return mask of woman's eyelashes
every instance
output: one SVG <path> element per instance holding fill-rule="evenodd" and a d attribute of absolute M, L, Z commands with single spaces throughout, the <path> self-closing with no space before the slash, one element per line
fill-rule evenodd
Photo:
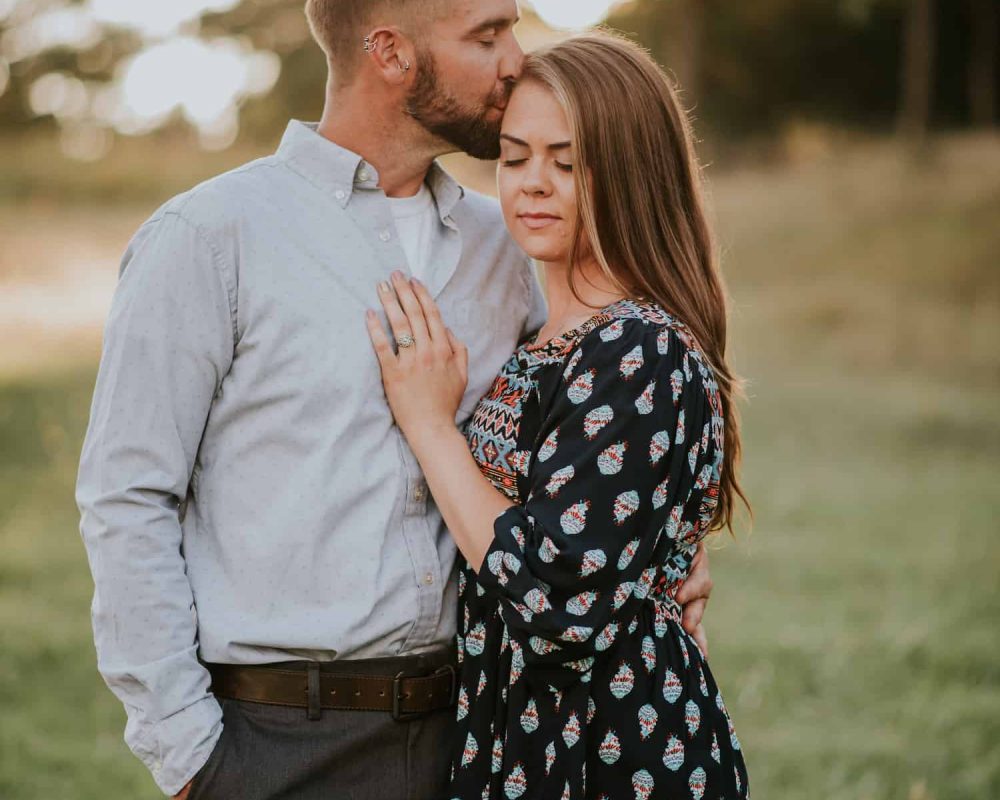
<path fill-rule="evenodd" d="M 506 168 L 514 168 L 526 164 L 529 159 L 525 158 L 515 158 L 513 159 L 506 159 L 501 161 L 501 165 Z M 570 173 L 573 171 L 573 165 L 554 160 L 553 163 L 557 168 L 565 172 Z"/>

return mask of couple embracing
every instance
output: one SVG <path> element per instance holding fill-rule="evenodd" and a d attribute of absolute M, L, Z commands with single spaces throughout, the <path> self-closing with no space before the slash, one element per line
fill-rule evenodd
<path fill-rule="evenodd" d="M 77 490 L 82 532 L 95 582 L 93 619 L 99 670 L 127 710 L 126 740 L 166 794 L 189 800 L 365 798 L 609 798 L 717 799 L 749 796 L 740 744 L 708 663 L 701 618 L 711 586 L 703 539 L 731 522 L 740 493 L 736 380 L 726 360 L 726 302 L 706 220 L 688 120 L 667 78 L 641 49 L 609 34 L 581 35 L 525 57 L 514 36 L 516 0 L 308 0 L 306 12 L 330 65 L 325 112 L 317 126 L 291 122 L 277 153 L 207 182 L 167 203 L 143 225 L 128 246 L 108 324 Z M 499 205 L 458 185 L 434 159 L 455 149 L 498 162 Z"/>

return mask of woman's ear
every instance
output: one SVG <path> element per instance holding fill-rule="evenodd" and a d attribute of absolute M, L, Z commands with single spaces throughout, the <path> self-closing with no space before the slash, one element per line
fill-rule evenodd
<path fill-rule="evenodd" d="M 396 86 L 405 82 L 410 71 L 415 57 L 415 51 L 411 42 L 398 28 L 384 27 L 373 30 L 364 40 L 364 45 L 367 56 L 386 82 Z"/>

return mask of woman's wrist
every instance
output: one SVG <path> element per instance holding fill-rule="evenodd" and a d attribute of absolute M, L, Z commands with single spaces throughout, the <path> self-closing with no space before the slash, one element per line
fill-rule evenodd
<path fill-rule="evenodd" d="M 419 452 L 428 450 L 447 442 L 461 441 L 462 447 L 466 447 L 464 437 L 453 420 L 443 420 L 437 421 L 422 422 L 402 431 L 415 455 L 419 456 Z"/>

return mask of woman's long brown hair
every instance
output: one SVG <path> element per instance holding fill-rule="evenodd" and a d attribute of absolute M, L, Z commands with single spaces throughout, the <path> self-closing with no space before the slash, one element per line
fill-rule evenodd
<path fill-rule="evenodd" d="M 731 528 L 738 499 L 750 508 L 737 477 L 742 448 L 737 403 L 742 385 L 727 362 L 727 298 L 702 197 L 702 179 L 689 120 L 668 77 L 641 46 L 606 31 L 577 36 L 533 53 L 527 57 L 521 81 L 534 80 L 552 91 L 568 115 L 576 158 L 575 184 L 580 206 L 580 226 L 571 263 L 570 285 L 575 289 L 574 274 L 584 248 L 594 256 L 603 273 L 629 297 L 654 301 L 689 328 L 716 375 L 724 416 L 724 449 L 719 502 L 711 529 Z"/>

